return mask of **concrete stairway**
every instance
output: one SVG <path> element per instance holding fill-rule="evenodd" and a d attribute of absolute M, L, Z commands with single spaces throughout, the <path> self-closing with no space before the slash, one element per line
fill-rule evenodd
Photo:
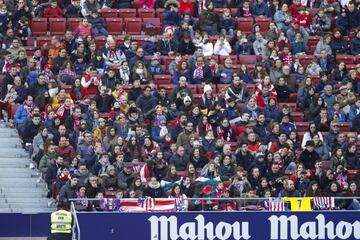
<path fill-rule="evenodd" d="M 53 208 L 48 208 L 47 203 L 50 201 L 46 197 L 47 192 L 45 183 L 37 183 L 38 177 L 35 170 L 29 169 L 28 153 L 21 147 L 21 143 L 16 130 L 8 127 L 4 123 L 0 123 L 0 212 L 20 212 L 25 213 L 48 212 L 53 210 Z"/>

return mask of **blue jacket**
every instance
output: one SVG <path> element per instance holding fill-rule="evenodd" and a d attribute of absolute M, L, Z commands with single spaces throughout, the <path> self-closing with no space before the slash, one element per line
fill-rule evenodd
<path fill-rule="evenodd" d="M 279 115 L 279 110 L 276 106 L 272 107 L 266 106 L 264 110 L 266 120 L 269 122 L 270 121 L 273 119 L 277 119 L 278 118 L 280 114 Z"/>
<path fill-rule="evenodd" d="M 360 39 L 356 37 L 354 37 L 351 42 L 350 47 L 351 53 L 352 55 L 356 55 L 360 54 Z"/>
<path fill-rule="evenodd" d="M 165 9 L 163 15 L 164 23 L 163 21 L 164 27 L 164 28 L 168 26 L 180 26 L 181 17 L 179 13 L 179 12 L 170 11 L 170 9 Z"/>
<path fill-rule="evenodd" d="M 181 75 L 178 71 L 175 71 L 175 72 L 172 79 L 173 84 L 177 84 L 179 83 L 179 79 Z M 186 78 L 187 83 L 192 83 L 193 80 L 192 79 L 193 75 L 191 71 L 187 71 L 184 75 Z"/>
<path fill-rule="evenodd" d="M 106 30 L 106 24 L 103 18 L 101 17 L 94 18 L 90 15 L 88 18 L 89 23 L 91 23 L 92 27 L 98 29 L 100 29 L 105 28 Z"/>
<path fill-rule="evenodd" d="M 224 118 L 227 118 L 229 120 L 235 119 L 236 118 L 240 116 L 240 115 L 236 107 L 231 108 L 227 107 L 227 109 L 226 107 L 224 111 L 223 115 L 224 113 Z"/>
<path fill-rule="evenodd" d="M 287 123 L 281 122 L 280 124 L 280 128 L 282 131 L 283 132 L 287 135 L 289 136 L 290 132 L 295 131 L 293 132 L 297 132 L 297 130 L 295 124 L 291 123 L 292 122 Z"/>
<path fill-rule="evenodd" d="M 246 83 L 254 83 L 253 78 L 250 74 L 245 73 L 241 71 L 239 74 L 241 80 L 242 80 Z"/>
<path fill-rule="evenodd" d="M 157 53 L 157 44 L 153 42 L 149 41 L 144 41 L 143 47 L 142 47 L 144 51 L 144 55 L 146 56 L 153 55 L 156 51 Z"/>
<path fill-rule="evenodd" d="M 345 17 L 340 16 L 342 15 L 338 15 L 336 21 L 336 27 L 339 28 L 345 33 L 348 31 L 349 27 L 349 22 L 347 18 Z"/>
<path fill-rule="evenodd" d="M 337 117 L 337 122 L 346 122 L 346 116 L 345 114 L 342 110 L 338 113 L 337 112 L 338 119 Z M 329 114 L 330 119 L 333 119 L 334 113 L 334 112 L 335 111 L 331 110 L 330 109 Z"/>
<path fill-rule="evenodd" d="M 260 4 L 256 3 L 254 3 L 253 8 L 253 12 L 255 16 L 261 16 L 259 15 L 267 16 L 268 14 L 268 7 L 267 3 L 263 2 L 265 3 Z"/>
<path fill-rule="evenodd" d="M 235 25 L 235 20 L 231 17 L 226 17 L 222 16 L 220 19 L 220 21 L 219 25 L 220 29 L 224 29 L 228 30 L 230 29 L 234 29 Z"/>
<path fill-rule="evenodd" d="M 24 122 L 28 116 L 28 114 L 24 107 L 24 105 L 20 105 L 15 114 L 15 122 L 19 125 L 23 125 Z"/>
<path fill-rule="evenodd" d="M 160 137 L 160 134 L 161 128 L 158 126 L 154 127 L 152 127 L 151 134 L 151 138 L 158 143 L 162 143 L 163 142 L 163 138 Z"/>
<path fill-rule="evenodd" d="M 304 42 L 303 41 L 297 42 L 295 41 L 291 43 L 291 51 L 293 55 L 294 55 L 298 53 L 305 52 L 303 53 L 307 52 L 307 49 Z"/>
<path fill-rule="evenodd" d="M 333 105 L 336 101 L 336 97 L 333 95 L 329 95 L 331 96 L 324 94 L 322 96 L 324 100 L 324 101 L 327 105 L 327 108 L 329 112 L 332 110 Z"/>
<path fill-rule="evenodd" d="M 356 106 L 354 105 L 350 107 L 349 115 L 348 117 L 348 121 L 351 122 L 355 116 L 356 116 L 360 113 L 360 109 Z"/>
<path fill-rule="evenodd" d="M 221 67 L 220 71 L 219 71 L 218 75 L 222 75 L 220 74 L 225 73 L 227 75 L 226 78 L 220 76 L 220 83 L 227 84 L 231 83 L 233 76 L 234 70 L 231 68 Z"/>

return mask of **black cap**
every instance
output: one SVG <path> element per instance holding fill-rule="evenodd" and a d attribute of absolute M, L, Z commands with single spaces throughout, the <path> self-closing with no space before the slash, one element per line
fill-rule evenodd
<path fill-rule="evenodd" d="M 305 147 L 311 146 L 314 147 L 315 145 L 314 141 L 310 140 L 308 142 L 307 140 Z"/>

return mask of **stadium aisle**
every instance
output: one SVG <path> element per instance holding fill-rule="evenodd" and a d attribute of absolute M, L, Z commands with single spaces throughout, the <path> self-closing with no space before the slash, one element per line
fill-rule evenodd
<path fill-rule="evenodd" d="M 21 147 L 20 140 L 15 129 L 6 127 L 4 123 L 0 123 L 0 128 L 0 207 L 0 212 L 21 212 L 25 213 L 50 211 L 53 209 L 47 207 L 48 200 L 46 197 L 46 184 L 37 182 L 38 177 L 35 171 L 29 168 L 29 161 L 27 155 L 28 155 Z"/>

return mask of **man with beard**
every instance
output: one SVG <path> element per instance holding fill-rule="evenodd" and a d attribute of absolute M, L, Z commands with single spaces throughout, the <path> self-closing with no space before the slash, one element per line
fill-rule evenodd
<path fill-rule="evenodd" d="M 251 153 L 248 149 L 248 143 L 246 142 L 244 142 L 240 144 L 240 147 L 236 155 L 236 158 L 237 166 L 241 166 L 242 167 L 246 170 L 250 169 L 249 168 L 253 163 L 254 162 L 254 158 Z"/>
<path fill-rule="evenodd" d="M 190 145 L 190 138 L 191 136 L 195 136 L 195 138 L 197 138 L 197 134 L 194 131 L 193 127 L 193 123 L 189 121 L 186 124 L 184 129 L 183 132 L 180 133 L 177 138 L 176 144 L 178 147 L 181 146 L 186 147 Z"/>
<path fill-rule="evenodd" d="M 104 85 L 100 87 L 100 94 L 95 97 L 97 108 L 100 112 L 101 113 L 108 113 L 111 111 L 111 107 L 113 104 L 115 100 L 112 94 L 111 95 L 111 90 L 109 89 Z"/>

